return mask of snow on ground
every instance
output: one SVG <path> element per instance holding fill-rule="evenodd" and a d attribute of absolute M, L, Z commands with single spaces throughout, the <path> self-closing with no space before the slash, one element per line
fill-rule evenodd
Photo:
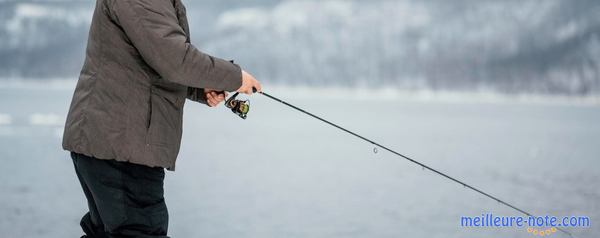
<path fill-rule="evenodd" d="M 48 113 L 50 114 L 39 113 L 35 113 L 30 116 L 30 124 L 36 126 L 59 126 L 64 125 L 65 121 L 65 119 L 61 116 L 56 114 Z"/>
<path fill-rule="evenodd" d="M 6 114 L 0 114 L 0 126 L 5 125 L 10 125 L 12 122 L 12 117 L 10 115 Z"/>

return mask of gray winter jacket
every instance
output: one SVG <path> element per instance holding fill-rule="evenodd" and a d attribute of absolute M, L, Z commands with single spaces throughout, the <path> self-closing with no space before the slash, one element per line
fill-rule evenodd
<path fill-rule="evenodd" d="M 63 142 L 63 149 L 102 159 L 111 159 L 173 170 L 181 142 L 183 107 L 186 98 L 198 102 L 203 102 L 202 95 L 204 88 L 230 91 L 234 91 L 241 86 L 241 69 L 231 62 L 207 55 L 201 52 L 190 43 L 189 30 L 185 8 L 180 0 L 97 0 L 89 35 L 85 61 L 73 96 L 64 131 Z"/>

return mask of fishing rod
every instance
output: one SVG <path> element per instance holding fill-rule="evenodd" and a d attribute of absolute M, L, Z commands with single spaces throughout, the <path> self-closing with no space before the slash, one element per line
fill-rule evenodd
<path fill-rule="evenodd" d="M 445 178 L 457 183 L 476 192 L 500 203 L 529 217 L 533 217 L 532 214 L 514 205 L 464 182 L 414 159 L 393 150 L 372 140 L 358 134 L 338 125 L 291 104 L 267 93 L 263 92 L 258 92 L 268 98 L 278 102 L 314 118 L 341 130 L 371 144 L 376 147 L 378 147 L 418 165 Z M 225 102 L 226 106 L 243 119 L 246 119 L 250 108 L 249 105 L 248 100 L 235 100 L 239 93 L 236 93 Z M 555 228 L 571 237 L 574 237 L 571 233 L 559 227 Z M 256 89 L 252 89 L 256 93 Z"/>

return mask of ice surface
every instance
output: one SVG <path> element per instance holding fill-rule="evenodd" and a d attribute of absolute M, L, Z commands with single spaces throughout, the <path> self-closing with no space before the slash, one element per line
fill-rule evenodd
<path fill-rule="evenodd" d="M 176 172 L 166 174 L 166 198 L 170 211 L 170 236 L 175 237 L 505 237 L 531 237 L 524 228 L 488 229 L 460 228 L 460 216 L 492 212 L 498 215 L 518 215 L 516 212 L 382 150 L 375 154 L 370 145 L 259 95 L 251 96 L 251 110 L 247 120 L 241 120 L 223 107 L 214 110 L 188 101 L 185 111 L 184 136 Z M 570 230 L 580 237 L 599 237 L 600 231 L 594 224 L 600 217 L 600 171 L 600 111 L 597 103 L 533 103 L 521 100 L 483 100 L 462 95 L 460 101 L 441 96 L 420 97 L 416 94 L 397 94 L 381 91 L 321 90 L 266 87 L 266 91 L 447 173 L 536 214 L 591 216 L 592 228 Z M 0 87 L 0 115 L 9 115 L 13 123 L 0 125 L 0 159 L 4 168 L 0 176 L 0 229 L 3 237 L 78 237 L 81 233 L 78 222 L 85 209 L 85 201 L 67 153 L 61 150 L 59 133 L 62 128 L 55 117 L 64 118 L 72 95 L 72 87 L 30 87 Z M 43 123 L 28 123 L 35 114 L 46 115 Z"/>

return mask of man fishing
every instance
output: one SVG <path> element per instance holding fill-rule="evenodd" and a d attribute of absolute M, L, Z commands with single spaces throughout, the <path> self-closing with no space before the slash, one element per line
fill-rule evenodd
<path fill-rule="evenodd" d="M 261 91 L 261 83 L 234 63 L 202 53 L 190 43 L 190 36 L 185 7 L 180 0 L 97 0 L 90 30 L 85 61 L 73 97 L 67 118 L 63 139 L 63 149 L 70 151 L 75 170 L 84 192 L 89 210 L 81 220 L 81 226 L 87 237 L 167 237 L 168 213 L 163 194 L 164 169 L 173 170 L 181 143 L 183 107 L 186 99 L 206 104 L 212 108 L 223 102 L 227 95 L 226 91 L 252 94 L 254 89 Z"/>

